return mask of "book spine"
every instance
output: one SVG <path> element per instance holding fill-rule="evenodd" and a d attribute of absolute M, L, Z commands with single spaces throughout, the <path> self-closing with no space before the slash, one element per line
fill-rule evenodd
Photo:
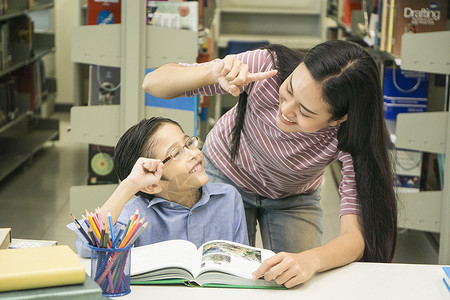
<path fill-rule="evenodd" d="M 390 0 L 382 0 L 383 4 L 382 3 L 381 24 L 380 43 L 380 50 L 385 51 L 386 49 L 386 39 L 388 12 L 388 1 Z"/>
<path fill-rule="evenodd" d="M 390 53 L 392 52 L 392 48 L 393 42 L 392 44 L 393 38 L 393 33 L 394 23 L 395 17 L 394 19 L 395 11 L 395 0 L 389 0 L 391 1 L 389 11 L 389 20 L 388 25 L 389 23 L 388 29 L 387 46 L 386 51 Z"/>

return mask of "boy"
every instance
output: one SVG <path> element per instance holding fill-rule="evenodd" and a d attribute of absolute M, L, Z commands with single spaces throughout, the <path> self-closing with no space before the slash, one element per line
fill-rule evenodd
<path fill-rule="evenodd" d="M 198 247 L 206 241 L 217 239 L 228 240 L 248 244 L 248 237 L 243 204 L 240 194 L 233 186 L 220 183 L 208 183 L 208 176 L 204 169 L 204 158 L 202 153 L 197 147 L 198 141 L 196 137 L 188 137 L 183 131 L 178 123 L 170 119 L 159 117 L 153 117 L 142 121 L 126 131 L 119 141 L 115 149 L 114 162 L 116 171 L 121 182 L 116 190 L 101 208 L 103 220 L 107 225 L 106 215 L 110 212 L 114 224 L 114 232 L 118 231 L 139 208 L 140 218 L 144 217 L 149 224 L 135 242 L 135 247 L 173 239 L 183 239 L 191 241 Z M 90 249 L 82 238 L 78 238 L 76 244 L 81 257 L 90 257 Z M 130 199 L 135 193 L 137 197 Z"/>

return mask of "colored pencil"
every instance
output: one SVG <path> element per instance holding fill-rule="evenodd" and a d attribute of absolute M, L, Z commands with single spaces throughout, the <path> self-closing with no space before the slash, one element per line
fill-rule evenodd
<path fill-rule="evenodd" d="M 145 228 L 147 227 L 148 223 L 149 222 L 147 222 L 143 224 L 134 235 L 126 245 L 125 247 L 127 247 L 133 244 L 140 235 Z"/>
<path fill-rule="evenodd" d="M 92 217 L 86 209 L 87 217 L 96 236 L 100 239 L 101 236 L 99 230 Z"/>
<path fill-rule="evenodd" d="M 101 231 L 102 226 L 100 226 L 100 224 L 98 220 L 98 216 L 94 213 L 91 210 L 90 214 L 94 222 L 97 227 L 99 232 Z"/>
<path fill-rule="evenodd" d="M 132 238 L 144 221 L 145 217 L 144 217 L 135 225 L 133 227 L 127 235 L 125 239 L 122 242 L 120 247 L 125 247 Z"/>
<path fill-rule="evenodd" d="M 112 245 L 112 248 L 115 248 L 116 246 L 116 245 L 121 238 L 121 236 L 125 229 L 125 225 L 122 225 L 117 234 Z"/>
<path fill-rule="evenodd" d="M 101 229 L 103 226 L 103 221 L 100 208 L 101 207 L 97 207 L 96 212 L 100 227 Z"/>
<path fill-rule="evenodd" d="M 162 161 L 163 164 L 167 163 L 168 161 L 172 159 L 172 155 L 169 156 Z"/>
<path fill-rule="evenodd" d="M 88 229 L 88 234 L 90 235 L 91 239 L 94 243 L 93 242 L 93 246 L 98 247 L 100 242 L 99 241 L 97 237 L 93 231 L 93 230 L 90 226 Z"/>
<path fill-rule="evenodd" d="M 127 233 L 129 228 L 132 224 L 131 223 L 133 219 L 133 216 L 130 216 L 130 217 L 127 224 L 125 229 L 123 233 L 122 234 L 122 240 L 123 240 Z"/>
<path fill-rule="evenodd" d="M 137 208 L 134 215 L 132 222 L 133 223 L 137 221 L 139 217 L 139 208 Z"/>
<path fill-rule="evenodd" d="M 105 226 L 103 226 L 103 228 L 101 230 L 100 246 L 100 247 L 104 247 L 105 235 Z"/>
<path fill-rule="evenodd" d="M 83 236 L 89 244 L 94 245 L 93 241 L 90 239 L 88 235 L 78 222 L 74 222 L 74 223 L 78 230 Z"/>
<path fill-rule="evenodd" d="M 76 226 L 78 230 L 84 237 L 89 244 L 94 245 L 89 237 L 85 231 L 82 227 L 78 220 L 72 215 L 74 214 L 71 214 L 71 216 L 73 219 Z"/>
<path fill-rule="evenodd" d="M 113 224 L 112 217 L 109 210 L 108 211 L 108 219 L 110 231 L 111 241 L 112 245 L 114 243 L 114 239 L 115 237 L 114 232 L 114 228 Z"/>
<path fill-rule="evenodd" d="M 103 247 L 105 248 L 109 248 L 108 244 L 109 238 L 109 228 L 106 228 L 104 236 L 104 242 Z"/>

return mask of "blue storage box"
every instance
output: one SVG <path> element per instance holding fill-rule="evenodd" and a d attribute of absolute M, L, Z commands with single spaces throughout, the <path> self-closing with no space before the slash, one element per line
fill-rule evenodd
<path fill-rule="evenodd" d="M 423 73 L 403 70 L 396 68 L 385 68 L 384 81 L 384 110 L 385 118 L 389 120 L 396 120 L 397 114 L 400 113 L 425 112 L 427 108 L 428 85 L 429 79 L 427 73 Z"/>

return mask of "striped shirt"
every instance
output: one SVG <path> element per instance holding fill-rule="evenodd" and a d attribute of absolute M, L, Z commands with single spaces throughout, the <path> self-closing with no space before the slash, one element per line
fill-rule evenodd
<path fill-rule="evenodd" d="M 230 162 L 231 131 L 234 126 L 237 109 L 236 105 L 220 118 L 208 135 L 206 140 L 207 146 L 206 153 L 216 167 L 238 186 L 249 194 L 258 195 L 272 199 L 278 199 L 299 194 L 312 192 L 321 186 L 325 167 L 337 159 L 341 161 L 343 166 L 341 171 L 343 178 L 339 187 L 339 192 L 341 196 L 340 215 L 349 214 L 359 214 L 359 203 L 357 199 L 355 176 L 352 158 L 350 154 L 338 150 L 337 127 L 327 127 L 313 133 L 296 132 L 288 133 L 281 131 L 276 125 L 276 116 L 279 104 L 279 93 L 280 79 L 275 76 L 266 80 L 257 81 L 249 84 L 242 89 L 248 93 L 248 101 L 240 143 L 239 151 L 234 164 Z M 256 50 L 238 54 L 237 58 L 248 66 L 250 73 L 263 72 L 274 69 L 272 58 L 267 50 Z M 187 97 L 195 94 L 210 95 L 227 92 L 216 84 L 184 93 Z M 199 64 L 179 64 L 183 66 L 195 66 Z"/>

